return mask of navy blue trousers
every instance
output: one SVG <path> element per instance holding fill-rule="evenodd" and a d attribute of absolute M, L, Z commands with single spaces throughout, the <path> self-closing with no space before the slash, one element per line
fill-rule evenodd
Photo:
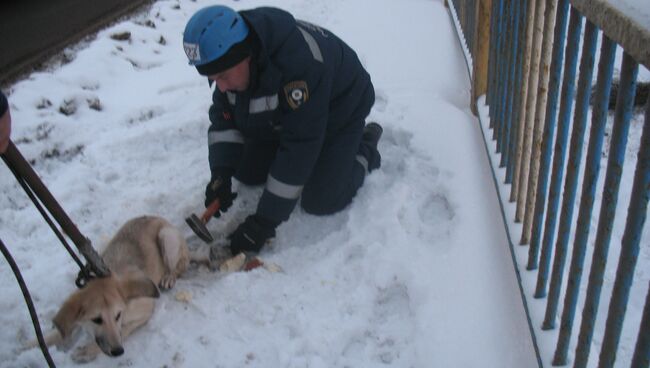
<path fill-rule="evenodd" d="M 364 153 L 370 149 L 364 146 L 365 142 L 361 142 L 365 119 L 357 123 L 348 125 L 347 129 L 325 139 L 322 149 L 309 179 L 303 189 L 301 197 L 301 206 L 306 212 L 317 215 L 328 215 L 339 211 L 347 206 L 363 183 L 366 172 L 364 167 L 357 161 L 356 157 L 360 152 Z M 246 140 L 242 159 L 235 176 L 240 182 L 249 185 L 260 185 L 266 182 L 269 170 L 278 148 L 278 141 L 262 141 Z"/>

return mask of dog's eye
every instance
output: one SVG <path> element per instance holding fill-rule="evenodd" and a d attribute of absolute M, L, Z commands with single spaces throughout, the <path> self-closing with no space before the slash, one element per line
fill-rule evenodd
<path fill-rule="evenodd" d="M 91 320 L 92 322 L 98 325 L 100 325 L 104 322 L 103 321 L 101 317 L 96 317 Z"/>
<path fill-rule="evenodd" d="M 119 321 L 119 320 L 121 317 L 121 312 L 119 312 L 115 318 L 115 321 Z"/>

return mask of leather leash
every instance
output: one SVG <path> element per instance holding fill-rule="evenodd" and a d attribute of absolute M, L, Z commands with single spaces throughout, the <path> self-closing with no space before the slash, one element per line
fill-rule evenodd
<path fill-rule="evenodd" d="M 38 176 L 13 143 L 10 141 L 7 150 L 2 156 L 5 163 L 9 168 L 48 224 L 76 263 L 81 268 L 75 283 L 81 289 L 89 280 L 95 277 L 104 277 L 110 275 L 110 271 L 106 266 L 102 259 L 94 249 L 89 239 L 81 233 Z M 54 218 L 66 235 L 70 238 L 88 263 L 84 266 L 53 222 L 50 216 Z"/>

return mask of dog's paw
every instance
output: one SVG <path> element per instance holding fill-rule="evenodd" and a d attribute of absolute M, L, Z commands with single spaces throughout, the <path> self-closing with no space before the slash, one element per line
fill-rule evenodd
<path fill-rule="evenodd" d="M 284 271 L 278 264 L 272 263 L 263 262 L 263 267 L 268 271 L 274 273 L 284 273 Z"/>
<path fill-rule="evenodd" d="M 81 364 L 90 362 L 96 359 L 101 352 L 100 348 L 95 343 L 91 343 L 86 345 L 81 346 L 75 349 L 71 355 L 72 360 L 76 363 Z"/>
<path fill-rule="evenodd" d="M 240 253 L 234 257 L 228 259 L 221 263 L 218 267 L 219 271 L 224 273 L 228 273 L 242 270 L 243 267 L 246 262 L 246 256 L 244 253 Z"/>
<path fill-rule="evenodd" d="M 176 276 L 172 274 L 167 274 L 162 277 L 162 278 L 159 285 L 160 289 L 167 290 L 172 288 L 175 284 L 176 280 Z"/>

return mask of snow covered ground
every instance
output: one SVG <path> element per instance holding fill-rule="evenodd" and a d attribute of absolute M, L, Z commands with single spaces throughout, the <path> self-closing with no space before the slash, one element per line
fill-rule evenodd
<path fill-rule="evenodd" d="M 162 295 L 151 321 L 127 340 L 123 357 L 102 357 L 87 366 L 186 367 L 479 367 L 535 367 L 536 362 L 478 123 L 469 110 L 469 83 L 460 47 L 442 1 L 420 0 L 304 0 L 225 1 L 236 9 L 268 5 L 284 7 L 300 18 L 329 28 L 355 48 L 372 76 L 379 97 L 370 117 L 386 127 L 380 146 L 384 166 L 370 176 L 347 210 L 330 217 L 315 217 L 296 210 L 290 220 L 280 226 L 274 245 L 263 252 L 262 257 L 283 267 L 284 273 L 270 273 L 262 270 L 224 275 L 193 268 L 171 291 Z M 157 1 L 151 9 L 99 33 L 96 38 L 67 51 L 67 61 L 15 84 L 9 91 L 14 127 L 12 138 L 83 233 L 100 248 L 126 219 L 143 214 L 160 214 L 182 228 L 192 246 L 199 243 L 182 219 L 202 210 L 203 188 L 208 179 L 206 134 L 211 93 L 205 80 L 188 66 L 180 43 L 185 22 L 197 10 L 213 1 Z M 6 168 L 1 167 L 0 235 L 21 267 L 43 325 L 49 329 L 49 322 L 68 293 L 73 291 L 77 269 Z M 39 367 L 45 364 L 39 350 L 21 350 L 21 343 L 34 335 L 23 299 L 8 266 L 0 266 L 0 367 Z M 224 218 L 208 223 L 213 234 L 228 234 L 255 206 L 262 189 L 239 186 L 240 197 Z M 73 366 L 69 355 L 52 349 L 57 366 Z M 132 34 L 129 41 L 114 40 L 110 36 L 127 31 Z M 192 296 L 187 303 L 174 298 L 179 291 Z"/>

